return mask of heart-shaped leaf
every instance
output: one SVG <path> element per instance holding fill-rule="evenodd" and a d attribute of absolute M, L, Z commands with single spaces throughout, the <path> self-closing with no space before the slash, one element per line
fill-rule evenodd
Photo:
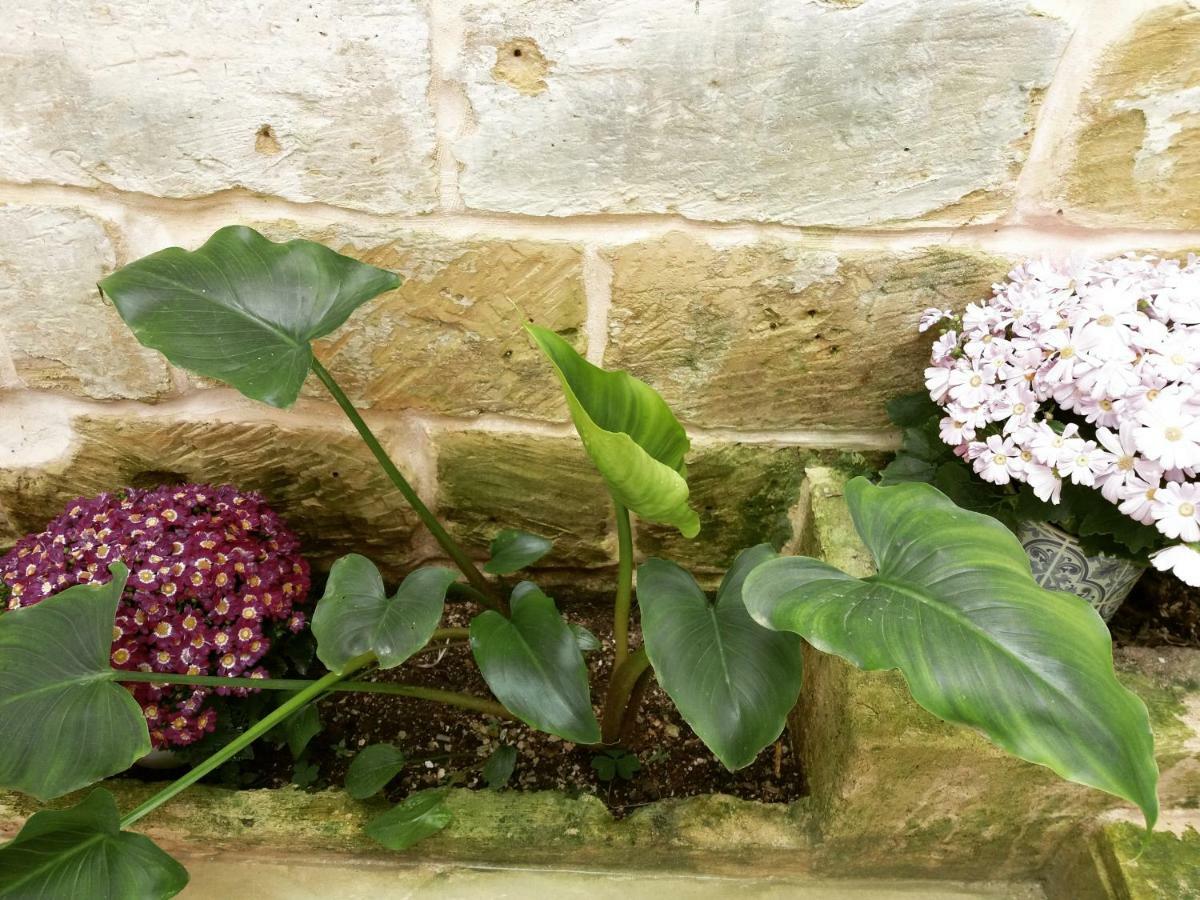
<path fill-rule="evenodd" d="M 317 640 L 317 656 L 332 671 L 341 673 L 351 660 L 368 652 L 376 654 L 380 668 L 391 668 L 399 665 L 428 643 L 442 616 L 446 591 L 458 576 L 453 570 L 435 567 L 422 568 L 408 574 L 391 600 L 387 597 L 380 572 L 367 558 L 357 554 L 350 554 L 337 560 L 331 570 L 324 595 L 318 603 L 312 621 L 312 631 Z"/>
<path fill-rule="evenodd" d="M 33 813 L 13 840 L 0 847 L 0 898 L 95 898 L 99 900 L 156 900 L 175 896 L 188 884 L 189 876 L 185 868 L 143 835 L 121 831 L 117 806 L 110 792 L 97 788 L 78 804 L 63 810 L 45 810 Z"/>
<path fill-rule="evenodd" d="M 859 580 L 813 558 L 781 558 L 763 563 L 747 578 L 743 594 L 748 611 L 763 625 L 796 632 L 818 648 L 838 655 L 866 670 L 899 668 L 918 704 L 945 720 L 974 727 L 1007 752 L 1050 768 L 1064 778 L 1128 799 L 1141 808 L 1150 826 L 1157 817 L 1157 772 L 1147 711 L 1141 700 L 1118 682 L 1114 673 L 1110 637 L 1103 622 L 1087 603 L 1071 595 L 1044 590 L 1034 582 L 1027 557 L 1013 534 L 990 517 L 960 509 L 932 486 L 917 484 L 877 487 L 860 477 L 848 482 L 844 492 L 857 529 L 876 560 L 878 575 Z"/>
<path fill-rule="evenodd" d="M 512 777 L 518 757 L 518 752 L 516 747 L 509 745 L 501 745 L 490 754 L 482 769 L 481 773 L 489 788 L 497 789 L 506 785 Z"/>
<path fill-rule="evenodd" d="M 554 366 L 559 377 L 575 427 L 591 459 L 609 487 L 615 501 L 649 521 L 672 525 L 687 537 L 695 537 L 700 527 L 698 516 L 688 505 L 689 491 L 684 460 L 691 442 L 663 399 L 650 386 L 622 371 L 606 371 L 584 360 L 565 340 L 545 328 L 526 326 L 534 341 Z"/>
<path fill-rule="evenodd" d="M 173 246 L 126 265 L 98 284 L 142 344 L 162 352 L 171 363 L 196 373 L 223 381 L 249 397 L 279 408 L 294 403 L 312 364 L 311 342 L 335 330 L 363 303 L 400 285 L 400 277 L 337 253 L 317 243 L 302 240 L 274 243 L 248 227 L 233 226 L 220 229 L 198 250 L 191 252 Z"/>
<path fill-rule="evenodd" d="M 574 633 L 563 619 L 553 601 L 530 583 L 524 582 L 513 590 L 510 619 L 494 611 L 486 611 L 473 619 L 470 626 L 470 643 L 476 661 L 485 680 L 497 698 L 518 718 L 537 729 L 579 743 L 590 744 L 600 740 L 600 729 L 591 704 L 587 666 Z"/>
<path fill-rule="evenodd" d="M 553 542 L 546 538 L 516 529 L 507 529 L 500 532 L 492 541 L 490 547 L 491 558 L 483 567 L 488 574 L 505 575 L 515 573 L 539 560 L 552 549 Z"/>
<path fill-rule="evenodd" d="M 113 578 L 106 584 L 76 585 L 33 605 L 0 613 L 0 734 L 4 738 L 0 756 L 0 787 L 13 788 L 47 801 L 124 770 L 152 749 L 143 712 L 128 690 L 116 682 L 118 675 L 109 665 L 116 609 L 129 572 L 119 561 L 108 568 Z"/>
<path fill-rule="evenodd" d="M 404 766 L 406 759 L 405 754 L 390 743 L 379 743 L 365 747 L 355 755 L 346 773 L 345 786 L 348 793 L 354 799 L 361 800 L 375 795 L 397 776 Z"/>
<path fill-rule="evenodd" d="M 742 586 L 747 576 L 758 565 L 777 556 L 773 549 L 764 544 L 740 552 L 719 588 L 715 602 L 711 602 L 689 573 L 673 563 L 651 558 L 638 568 L 637 597 L 641 611 L 645 648 L 659 682 L 690 727 L 731 771 L 752 763 L 760 751 L 778 738 L 799 695 L 802 672 L 802 643 L 795 635 L 762 627 L 751 618 L 742 601 Z"/>
<path fill-rule="evenodd" d="M 452 815 L 445 803 L 446 790 L 442 788 L 433 788 L 414 793 L 387 812 L 368 823 L 364 829 L 367 835 L 389 849 L 394 850 L 404 850 L 448 826 L 452 820 Z"/>

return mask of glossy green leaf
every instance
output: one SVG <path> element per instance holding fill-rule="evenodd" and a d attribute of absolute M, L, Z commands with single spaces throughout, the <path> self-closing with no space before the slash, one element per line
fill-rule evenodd
<path fill-rule="evenodd" d="M 1046 766 L 1065 778 L 1135 802 L 1152 826 L 1158 811 L 1153 740 L 1145 704 L 1115 679 L 1109 633 L 1089 604 L 1071 595 L 1044 590 L 1034 582 L 1023 547 L 1003 525 L 988 517 L 961 509 L 931 486 L 918 484 L 877 487 L 859 477 L 847 483 L 845 495 L 857 529 L 876 560 L 878 575 L 860 580 L 812 558 L 781 558 L 761 564 L 747 579 L 743 594 L 749 612 L 765 626 L 797 632 L 820 650 L 837 654 L 864 670 L 900 669 L 917 703 L 941 718 L 978 729 L 1000 747 L 1020 758 Z"/>
<path fill-rule="evenodd" d="M 223 381 L 249 397 L 280 408 L 294 403 L 312 363 L 311 342 L 337 329 L 361 304 L 400 285 L 400 277 L 337 253 L 317 243 L 302 240 L 274 243 L 248 227 L 233 226 L 220 229 L 198 250 L 191 252 L 173 246 L 127 265 L 101 281 L 99 286 L 143 345 L 161 351 L 170 362 L 189 371 Z"/>
<path fill-rule="evenodd" d="M 507 529 L 500 532 L 492 541 L 490 547 L 491 558 L 484 566 L 484 571 L 490 574 L 503 575 L 515 573 L 539 560 L 552 549 L 553 542 L 546 538 L 516 529 Z"/>
<path fill-rule="evenodd" d="M 0 613 L 0 735 L 4 736 L 0 753 L 0 787 L 13 788 L 47 801 L 122 771 L 151 750 L 148 728 L 140 707 L 129 692 L 118 683 L 109 663 L 116 609 L 129 572 L 119 561 L 108 568 L 113 577 L 108 583 L 73 586 L 34 605 Z"/>
<path fill-rule="evenodd" d="M 513 775 L 518 755 L 517 747 L 509 745 L 501 745 L 490 754 L 482 769 L 482 775 L 489 788 L 497 789 L 507 784 Z"/>
<path fill-rule="evenodd" d="M 742 586 L 747 576 L 757 566 L 777 556 L 765 543 L 739 553 L 712 603 L 689 573 L 673 563 L 651 558 L 638 568 L 637 590 L 645 647 L 659 684 L 675 704 L 686 722 L 728 769 L 734 770 L 752 763 L 760 751 L 778 738 L 800 693 L 802 670 L 802 642 L 795 635 L 763 627 L 751 618 L 742 601 Z"/>
<path fill-rule="evenodd" d="M 285 723 L 285 730 L 286 740 L 293 759 L 298 759 L 307 747 L 312 738 L 321 732 L 322 724 L 319 711 L 315 702 L 303 707 L 287 719 Z"/>
<path fill-rule="evenodd" d="M 587 362 L 565 341 L 552 331 L 532 325 L 526 326 L 534 341 L 554 366 L 559 377 L 574 424 L 591 459 L 606 482 L 615 500 L 646 520 L 674 526 L 687 537 L 695 537 L 700 527 L 698 516 L 688 505 L 689 491 L 684 460 L 690 444 L 684 430 L 662 398 L 650 386 L 622 371 L 606 371 Z"/>
<path fill-rule="evenodd" d="M 598 651 L 601 647 L 601 643 L 594 633 L 581 624 L 575 623 L 568 623 L 568 626 L 575 636 L 577 644 L 582 652 L 586 653 Z"/>
<path fill-rule="evenodd" d="M 176 896 L 189 882 L 187 870 L 145 836 L 120 830 L 118 809 L 110 792 L 97 788 L 78 804 L 63 810 L 45 810 L 33 813 L 13 840 L 0 847 L 0 898 L 87 898 L 91 900 L 155 900 Z"/>
<path fill-rule="evenodd" d="M 373 796 L 381 790 L 398 775 L 403 768 L 406 761 L 406 755 L 390 743 L 379 743 L 367 746 L 357 753 L 349 766 L 345 779 L 345 786 L 348 793 L 352 798 L 360 800 Z"/>
<path fill-rule="evenodd" d="M 312 621 L 312 631 L 317 640 L 317 656 L 332 671 L 341 673 L 351 660 L 368 652 L 376 654 L 380 668 L 391 668 L 399 665 L 428 643 L 442 616 L 446 591 L 458 576 L 453 570 L 435 567 L 422 568 L 408 574 L 392 598 L 388 598 L 378 569 L 366 557 L 350 554 L 339 559 L 332 567 L 324 594 L 318 603 Z"/>
<path fill-rule="evenodd" d="M 448 826 L 452 820 L 452 815 L 445 803 L 447 790 L 440 788 L 433 788 L 414 793 L 387 812 L 368 823 L 364 829 L 367 835 L 389 849 L 394 850 L 404 850 Z"/>
<path fill-rule="evenodd" d="M 476 661 L 485 680 L 497 698 L 518 718 L 537 729 L 579 743 L 594 743 L 600 739 L 600 730 L 591 703 L 588 670 L 575 635 L 560 614 L 553 600 L 526 581 L 513 590 L 511 602 L 511 618 L 507 618 L 494 611 L 486 611 L 473 619 L 470 626 L 470 643 Z"/>

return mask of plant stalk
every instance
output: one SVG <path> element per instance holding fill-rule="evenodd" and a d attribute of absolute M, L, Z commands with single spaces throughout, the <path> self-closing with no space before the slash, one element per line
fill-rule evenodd
<path fill-rule="evenodd" d="M 469 694 L 397 683 L 352 681 L 343 680 L 324 688 L 329 692 L 375 693 L 409 697 L 456 706 L 512 720 L 512 714 L 498 702 Z M 242 677 L 202 676 L 176 675 L 172 673 L 150 673 L 113 670 L 116 674 L 115 680 L 123 683 L 144 682 L 200 686 L 208 687 L 245 688 L 268 690 L 295 691 L 305 690 L 320 682 L 300 679 L 262 679 Z"/>
<path fill-rule="evenodd" d="M 632 601 L 633 545 L 630 518 L 628 509 L 614 499 L 618 537 L 619 562 L 617 592 L 614 607 L 614 625 L 613 632 L 615 645 L 614 674 L 628 658 L 628 640 Z"/>
<path fill-rule="evenodd" d="M 620 666 L 615 667 L 611 676 L 605 698 L 605 702 L 601 720 L 602 744 L 614 744 L 620 739 L 623 719 L 632 694 L 640 679 L 649 667 L 650 663 L 644 648 L 640 648 L 627 657 Z"/>
<path fill-rule="evenodd" d="M 329 690 L 352 673 L 374 662 L 374 654 L 366 654 L 350 661 L 344 674 L 331 673 L 312 683 L 223 747 L 202 763 L 122 817 L 120 827 L 127 828 L 195 783 L 297 711 Z"/>
<path fill-rule="evenodd" d="M 312 370 L 322 382 L 349 419 L 386 474 L 442 548 L 458 567 L 472 587 L 479 593 L 481 602 L 504 613 L 504 604 L 496 595 L 492 587 L 463 549 L 449 534 L 426 506 L 389 456 L 354 406 L 325 367 L 314 357 L 312 361 Z"/>

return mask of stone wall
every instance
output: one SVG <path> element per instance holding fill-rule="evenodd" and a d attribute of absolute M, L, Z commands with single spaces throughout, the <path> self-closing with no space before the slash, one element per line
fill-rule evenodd
<path fill-rule="evenodd" d="M 557 329 L 597 363 L 628 368 L 663 392 L 693 434 L 692 479 L 706 530 L 691 545 L 658 528 L 639 528 L 638 546 L 714 572 L 746 543 L 785 540 L 805 464 L 892 447 L 882 401 L 917 386 L 925 343 L 914 329 L 921 308 L 981 298 L 1016 258 L 1048 252 L 1182 251 L 1200 245 L 1200 5 L 1194 0 L 346 0 L 167 3 L 7 0 L 0 15 L 0 548 L 47 520 L 71 495 L 166 479 L 225 480 L 264 490 L 305 534 L 317 559 L 360 548 L 396 571 L 435 553 L 317 385 L 289 412 L 271 411 L 175 369 L 136 344 L 93 285 L 114 267 L 170 244 L 194 247 L 221 224 L 248 223 L 274 237 L 307 236 L 406 275 L 405 287 L 368 305 L 319 349 L 422 492 L 477 549 L 505 524 L 548 533 L 559 541 L 549 565 L 566 571 L 610 567 L 616 550 L 605 496 L 578 448 L 552 377 L 519 330 L 528 319 Z"/>

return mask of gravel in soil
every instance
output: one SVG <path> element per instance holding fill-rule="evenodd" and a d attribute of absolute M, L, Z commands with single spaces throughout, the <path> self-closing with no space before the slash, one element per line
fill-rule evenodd
<path fill-rule="evenodd" d="M 1144 574 L 1129 597 L 1117 611 L 1110 623 L 1114 641 L 1119 645 L 1200 647 L 1200 589 L 1187 586 L 1171 575 L 1150 568 Z"/>
<path fill-rule="evenodd" d="M 276 787 L 291 782 L 310 788 L 341 787 L 353 755 L 366 746 L 387 741 L 406 753 L 406 768 L 387 786 L 386 795 L 393 800 L 424 788 L 452 783 L 467 787 L 486 787 L 481 768 L 492 753 L 504 745 L 515 747 L 518 755 L 509 787 L 525 790 L 558 790 L 570 795 L 595 794 L 618 817 L 657 800 L 713 793 L 766 802 L 787 802 L 805 795 L 805 780 L 785 734 L 747 767 L 731 774 L 689 729 L 667 696 L 652 680 L 641 705 L 636 736 L 622 750 L 636 757 L 637 771 L 604 780 L 593 763 L 605 753 L 536 731 L 520 723 L 434 703 L 388 695 L 337 693 L 318 704 L 323 728 L 296 762 L 285 744 L 264 740 L 255 745 L 254 755 L 218 773 L 217 781 L 233 787 Z M 369 680 L 389 680 L 491 697 L 465 642 L 452 642 L 424 651 L 397 669 L 371 674 Z M 612 662 L 611 607 L 571 606 L 568 619 L 586 627 L 601 641 L 601 650 L 586 654 L 598 713 Z M 448 606 L 444 626 L 468 625 L 471 609 Z M 632 637 L 635 648 L 641 639 L 635 627 Z M 618 768 L 631 768 L 628 756 Z M 614 769 L 600 760 L 600 769 Z"/>

